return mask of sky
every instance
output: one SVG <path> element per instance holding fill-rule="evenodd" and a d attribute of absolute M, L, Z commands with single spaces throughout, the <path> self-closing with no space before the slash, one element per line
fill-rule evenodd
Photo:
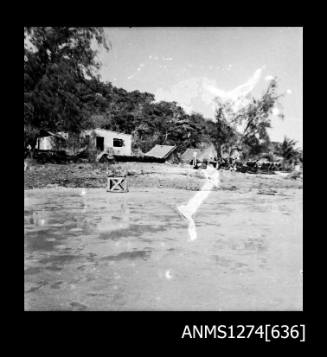
<path fill-rule="evenodd" d="M 136 90 L 154 93 L 156 100 L 175 101 L 183 107 L 187 113 L 198 112 L 213 120 L 216 106 L 214 99 L 217 95 L 224 100 L 235 99 L 236 109 L 246 104 L 249 96 L 259 97 L 274 76 L 278 79 L 278 91 L 285 94 L 280 100 L 281 107 L 276 107 L 272 116 L 272 128 L 268 130 L 272 141 L 282 141 L 285 136 L 297 141 L 300 148 L 302 145 L 303 125 L 303 84 L 303 29 L 299 27 L 228 27 L 164 28 L 157 27 L 139 28 L 105 28 L 105 34 L 111 45 L 111 51 L 99 50 L 98 57 L 102 64 L 100 74 L 103 80 L 111 82 L 116 86 L 131 91 Z M 276 115 L 282 111 L 286 119 L 281 119 Z"/>

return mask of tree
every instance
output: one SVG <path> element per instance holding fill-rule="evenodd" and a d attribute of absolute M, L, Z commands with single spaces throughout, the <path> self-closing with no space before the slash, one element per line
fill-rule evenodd
<path fill-rule="evenodd" d="M 270 140 L 267 129 L 271 127 L 271 114 L 273 113 L 273 109 L 279 104 L 278 99 L 284 95 L 277 94 L 277 80 L 275 79 L 269 82 L 268 87 L 263 95 L 260 99 L 256 99 L 252 98 L 251 102 L 234 117 L 233 124 L 239 125 L 243 124 L 242 137 L 241 141 L 245 150 L 249 156 L 254 156 L 260 153 L 268 150 L 270 144 Z M 278 114 L 279 118 L 284 118 L 283 114 Z"/>
<path fill-rule="evenodd" d="M 91 47 L 94 42 L 108 50 L 109 48 L 102 28 L 88 27 L 29 27 L 24 29 L 24 124 L 26 142 L 34 142 L 40 130 L 66 131 L 77 132 L 86 125 L 91 109 L 102 104 L 96 88 L 100 82 L 96 74 L 100 64 L 96 59 L 97 52 Z"/>
<path fill-rule="evenodd" d="M 300 155 L 298 150 L 296 150 L 295 146 L 297 142 L 285 136 L 283 141 L 279 146 L 278 144 L 277 151 L 276 149 L 278 155 L 282 156 L 285 161 L 288 162 L 298 159 Z"/>
<path fill-rule="evenodd" d="M 278 101 L 282 95 L 277 94 L 277 79 L 273 79 L 269 83 L 267 88 L 261 98 L 257 99 L 253 98 L 249 98 L 249 103 L 239 109 L 235 109 L 239 106 L 231 100 L 225 102 L 218 98 L 215 100 L 218 104 L 216 118 L 216 142 L 218 153 L 223 145 L 229 145 L 237 142 L 242 146 L 245 156 L 254 156 L 260 153 L 268 150 L 270 141 L 267 129 L 271 127 L 271 115 L 275 107 L 280 105 Z M 278 114 L 279 117 L 283 118 L 283 114 Z"/>
<path fill-rule="evenodd" d="M 227 121 L 225 112 L 226 106 L 224 106 L 224 103 L 220 103 L 220 104 L 216 111 L 216 121 L 211 134 L 212 139 L 214 144 L 217 151 L 218 158 L 221 158 L 222 154 L 222 148 L 230 146 L 236 142 L 237 136 L 236 132 L 231 125 Z"/>

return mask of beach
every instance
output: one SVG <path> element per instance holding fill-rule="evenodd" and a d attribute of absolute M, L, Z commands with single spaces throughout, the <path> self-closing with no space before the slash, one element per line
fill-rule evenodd
<path fill-rule="evenodd" d="M 302 180 L 293 180 L 275 175 L 255 175 L 226 171 L 220 171 L 220 186 L 212 189 L 193 216 L 197 234 L 196 240 L 190 240 L 187 221 L 178 213 L 177 206 L 186 204 L 204 185 L 206 179 L 200 170 L 194 170 L 188 166 L 157 164 L 128 163 L 121 165 L 128 173 L 129 192 L 123 193 L 106 192 L 105 166 L 94 169 L 76 169 L 77 165 L 43 165 L 25 172 L 25 194 L 24 214 L 25 310 L 207 310 L 212 311 L 257 310 L 302 310 L 303 232 Z M 58 172 L 54 176 L 48 172 Z"/>

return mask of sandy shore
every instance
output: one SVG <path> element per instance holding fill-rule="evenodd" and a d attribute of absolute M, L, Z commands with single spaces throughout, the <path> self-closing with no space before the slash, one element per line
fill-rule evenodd
<path fill-rule="evenodd" d="M 106 176 L 107 164 L 73 164 L 65 165 L 48 164 L 31 166 L 24 174 L 24 189 L 38 188 L 65 187 L 98 188 L 105 187 L 107 178 Z M 168 188 L 190 190 L 200 190 L 205 181 L 205 177 L 201 171 L 192 169 L 190 165 L 176 165 L 144 163 L 123 163 L 111 166 L 114 169 L 118 169 L 127 174 L 128 182 L 130 187 L 140 188 L 145 187 Z M 293 180 L 277 175 L 252 174 L 235 172 L 220 170 L 221 184 L 218 190 L 234 190 L 249 191 L 263 188 L 266 189 L 277 187 L 282 189 L 293 188 L 302 188 L 302 180 Z"/>

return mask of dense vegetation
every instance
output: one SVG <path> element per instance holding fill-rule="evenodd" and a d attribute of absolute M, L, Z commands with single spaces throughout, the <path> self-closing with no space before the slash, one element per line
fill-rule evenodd
<path fill-rule="evenodd" d="M 275 104 L 280 96 L 276 94 L 277 82 L 272 80 L 261 99 L 253 99 L 249 105 L 235 113 L 232 109 L 233 103 L 225 103 L 217 101 L 216 121 L 208 120 L 198 113 L 187 114 L 176 102 L 156 102 L 154 94 L 137 91 L 130 92 L 114 86 L 109 82 L 102 82 L 96 73 L 100 66 L 96 59 L 95 45 L 103 47 L 109 51 L 110 47 L 105 38 L 103 28 L 85 27 L 78 28 L 64 27 L 44 27 L 32 28 L 24 28 L 24 145 L 35 145 L 36 137 L 44 130 L 77 133 L 86 128 L 100 127 L 126 133 L 133 134 L 133 150 L 146 152 L 156 144 L 177 145 L 179 153 L 190 147 L 196 147 L 204 142 L 213 143 L 216 147 L 219 155 L 225 150 L 236 144 L 240 146 L 248 156 L 255 155 L 268 150 L 270 142 L 266 129 L 270 127 L 270 114 Z M 235 129 L 241 124 L 246 128 L 241 133 Z M 292 155 L 292 151 L 284 150 L 288 155 Z"/>

